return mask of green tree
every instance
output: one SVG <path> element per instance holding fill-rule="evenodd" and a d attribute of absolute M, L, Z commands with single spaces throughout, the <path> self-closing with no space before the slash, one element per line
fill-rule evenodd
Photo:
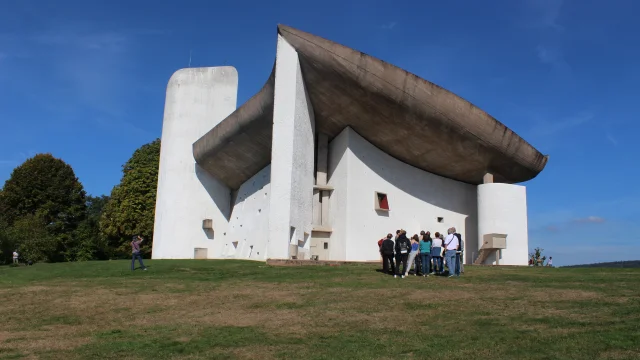
<path fill-rule="evenodd" d="M 73 233 L 86 216 L 85 192 L 71 166 L 49 154 L 38 154 L 14 169 L 10 177 L 6 182 L 0 194 L 0 211 L 7 227 L 7 235 L 13 243 L 25 252 L 32 254 L 33 260 L 42 261 L 57 261 L 68 260 L 68 247 L 73 241 Z M 45 246 L 42 250 L 31 249 L 32 246 Z M 28 238 L 34 235 L 38 238 Z"/>
<path fill-rule="evenodd" d="M 102 212 L 109 199 L 107 195 L 97 196 L 88 196 L 86 203 L 87 206 L 86 217 L 79 225 L 73 235 L 74 242 L 73 247 L 69 249 L 69 254 L 74 260 L 81 261 L 94 260 L 92 259 L 105 260 L 112 256 L 113 250 L 109 248 L 106 236 L 100 231 L 99 224 Z"/>
<path fill-rule="evenodd" d="M 44 219 L 38 215 L 28 214 L 17 219 L 8 231 L 8 235 L 13 241 L 20 255 L 21 259 L 37 262 L 44 261 L 54 261 L 60 258 L 59 250 L 61 245 L 60 239 L 51 234 Z"/>
<path fill-rule="evenodd" d="M 8 235 L 8 227 L 6 223 L 2 217 L 2 214 L 0 214 L 0 264 L 6 263 L 6 262 L 10 261 L 11 257 L 12 249 L 15 245 Z"/>
<path fill-rule="evenodd" d="M 123 176 L 119 184 L 113 188 L 110 198 L 103 212 L 100 223 L 100 229 L 109 239 L 111 247 L 116 249 L 116 254 L 120 257 L 130 253 L 128 246 L 133 235 L 141 235 L 149 240 L 144 243 L 150 245 L 153 235 L 154 215 L 158 176 L 160 149 L 160 138 L 137 149 L 123 167 Z M 150 253 L 150 246 L 143 249 L 144 253 Z"/>

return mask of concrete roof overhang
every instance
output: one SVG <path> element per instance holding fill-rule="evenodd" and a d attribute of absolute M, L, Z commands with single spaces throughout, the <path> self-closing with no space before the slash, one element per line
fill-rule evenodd
<path fill-rule="evenodd" d="M 516 183 L 535 178 L 547 164 L 547 158 L 514 132 L 482 110 L 447 90 L 383 61 L 336 43 L 287 26 L 279 25 L 278 32 L 298 53 L 302 73 L 315 115 L 316 132 L 325 133 L 332 139 L 348 125 L 370 142 L 393 157 L 421 169 L 448 178 L 472 184 L 482 184 L 485 172 L 493 173 L 495 182 Z M 214 128 L 193 144 L 193 152 L 197 163 L 228 186 L 235 189 L 271 162 L 275 65 L 269 79 L 260 91 Z"/>

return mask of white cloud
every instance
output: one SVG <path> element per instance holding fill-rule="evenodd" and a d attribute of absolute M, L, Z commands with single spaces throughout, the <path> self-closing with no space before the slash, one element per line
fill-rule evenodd
<path fill-rule="evenodd" d="M 526 3 L 526 10 L 530 20 L 527 24 L 531 27 L 543 29 L 549 29 L 557 31 L 564 31 L 563 27 L 558 22 L 559 17 L 563 6 L 563 0 L 528 0 Z"/>
<path fill-rule="evenodd" d="M 578 223 L 604 223 L 605 221 L 605 219 L 601 217 L 595 216 L 587 216 L 589 217 L 574 219 L 573 222 Z"/>
<path fill-rule="evenodd" d="M 397 24 L 396 22 L 390 22 L 386 24 L 384 24 L 382 25 L 382 29 L 390 30 L 394 28 Z"/>
<path fill-rule="evenodd" d="M 590 112 L 584 112 L 579 114 L 569 117 L 552 121 L 544 120 L 546 121 L 537 121 L 535 125 L 528 132 L 529 136 L 534 137 L 547 137 L 559 134 L 580 126 L 592 120 L 596 116 Z"/>

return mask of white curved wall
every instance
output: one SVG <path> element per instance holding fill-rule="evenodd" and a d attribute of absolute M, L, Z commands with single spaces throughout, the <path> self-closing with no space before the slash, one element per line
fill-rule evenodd
<path fill-rule="evenodd" d="M 477 197 L 476 186 L 444 178 L 413 167 L 394 158 L 377 148 L 348 127 L 329 144 L 329 184 L 334 187 L 330 200 L 331 223 L 333 230 L 330 240 L 330 255 L 332 259 L 357 261 L 378 260 L 379 256 L 377 245 L 377 241 L 388 233 L 395 233 L 396 229 L 405 228 L 408 235 L 419 234 L 420 230 L 446 232 L 448 228 L 454 226 L 463 237 L 466 249 L 477 249 Z M 374 195 L 375 191 L 387 194 L 389 203 L 390 212 L 374 211 Z M 466 260 L 470 261 L 470 251 L 467 251 Z M 438 217 L 444 218 L 442 224 L 437 221 Z"/>
<path fill-rule="evenodd" d="M 478 210 L 478 232 L 480 239 L 485 234 L 495 233 L 502 234 L 507 234 L 507 248 L 501 251 L 500 265 L 527 265 L 528 257 L 528 234 L 526 192 L 526 186 L 498 183 L 479 184 L 477 188 Z M 491 255 L 484 264 L 495 264 L 495 255 Z M 482 241 L 478 242 L 478 248 L 482 245 Z"/>
<path fill-rule="evenodd" d="M 258 260 L 266 260 L 269 229 L 269 217 L 271 189 L 270 181 L 271 171 L 271 165 L 268 165 L 242 185 L 237 192 L 235 201 L 227 229 L 214 243 L 213 253 L 208 254 L 210 258 L 228 258 Z"/>
<path fill-rule="evenodd" d="M 183 258 L 194 258 L 194 248 L 208 248 L 210 258 L 214 242 L 226 231 L 230 204 L 230 190 L 196 165 L 192 152 L 192 144 L 236 109 L 238 81 L 238 74 L 234 67 L 190 68 L 179 70 L 172 75 L 167 87 L 161 144 L 160 165 L 156 206 L 152 257 L 156 259 Z M 202 221 L 207 218 L 213 220 L 214 232 L 208 234 L 202 228 Z"/>
<path fill-rule="evenodd" d="M 305 233 L 310 234 L 312 223 L 312 207 L 314 176 L 314 134 L 315 128 L 313 108 L 307 94 L 299 63 L 298 55 L 294 48 L 282 37 L 278 36 L 274 93 L 273 138 L 271 171 L 271 188 L 272 192 L 270 201 L 268 258 L 279 259 L 289 259 L 289 245 L 305 241 Z M 309 249 L 310 244 L 304 244 L 303 251 Z"/>

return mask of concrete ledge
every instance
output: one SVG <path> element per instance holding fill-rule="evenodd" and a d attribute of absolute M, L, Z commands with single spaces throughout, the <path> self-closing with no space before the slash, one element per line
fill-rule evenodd
<path fill-rule="evenodd" d="M 303 260 L 281 259 L 267 259 L 267 265 L 274 266 L 330 266 L 353 265 L 362 265 L 373 264 L 380 265 L 382 261 L 367 261 L 363 262 L 351 261 L 340 261 L 318 260 Z"/>

